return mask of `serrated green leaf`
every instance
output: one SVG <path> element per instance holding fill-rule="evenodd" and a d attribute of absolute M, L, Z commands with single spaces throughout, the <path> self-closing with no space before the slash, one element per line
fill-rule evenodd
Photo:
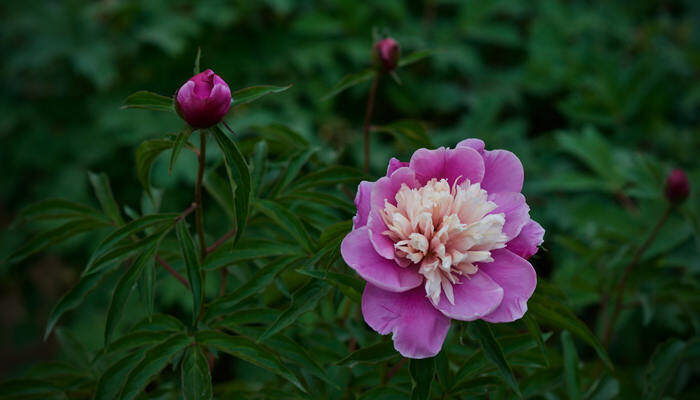
<path fill-rule="evenodd" d="M 174 213 L 167 213 L 165 214 L 155 214 L 147 215 L 132 221 L 121 227 L 113 232 L 101 241 L 91 257 L 83 274 L 84 275 L 97 271 L 99 267 L 104 265 L 109 261 L 115 259 L 115 254 L 122 254 L 139 248 L 138 243 L 145 244 L 149 243 L 149 238 L 154 238 L 155 232 L 137 242 L 133 242 L 129 237 L 149 228 L 162 229 L 171 227 L 178 215 Z M 125 239 L 130 239 L 126 244 L 122 243 Z"/>
<path fill-rule="evenodd" d="M 255 207 L 273 221 L 277 225 L 293 237 L 306 252 L 311 253 L 315 245 L 314 241 L 309 234 L 299 218 L 289 210 L 272 201 L 259 199 L 254 204 Z"/>
<path fill-rule="evenodd" d="M 152 92 L 144 91 L 138 91 L 128 96 L 123 102 L 122 109 L 135 108 L 139 108 L 160 111 L 175 112 L 173 97 L 167 97 Z"/>
<path fill-rule="evenodd" d="M 335 96 L 345 90 L 349 88 L 371 79 L 374 77 L 376 72 L 372 69 L 367 69 L 357 73 L 349 74 L 343 77 L 328 93 L 324 95 L 321 99 L 323 101 L 327 100 Z"/>
<path fill-rule="evenodd" d="M 162 152 L 171 148 L 175 145 L 175 141 L 164 139 L 153 139 L 142 142 L 138 147 L 135 154 L 136 166 L 136 171 L 137 177 L 144 190 L 151 196 L 150 175 L 153 163 Z"/>
<path fill-rule="evenodd" d="M 124 223 L 120 213 L 118 204 L 114 198 L 107 175 L 103 173 L 97 174 L 88 171 L 88 176 L 96 196 L 106 216 L 110 218 L 115 224 L 120 225 Z"/>
<path fill-rule="evenodd" d="M 435 52 L 431 50 L 421 50 L 409 54 L 400 58 L 398 65 L 400 67 L 404 67 L 419 61 L 423 59 L 432 55 Z"/>
<path fill-rule="evenodd" d="M 245 229 L 247 222 L 252 195 L 251 186 L 251 179 L 249 169 L 245 160 L 237 146 L 218 126 L 213 126 L 212 131 L 214 136 L 224 156 L 224 159 L 231 187 L 235 189 L 234 201 L 236 208 L 236 218 L 237 230 L 234 239 L 234 244 L 238 241 Z"/>
<path fill-rule="evenodd" d="M 81 276 L 80 281 L 65 294 L 61 298 L 52 310 L 49 316 L 44 336 L 45 341 L 62 315 L 67 312 L 79 306 L 85 299 L 100 283 L 110 271 L 109 269 L 104 269 L 92 274 Z"/>
<path fill-rule="evenodd" d="M 225 296 L 219 297 L 207 305 L 206 313 L 203 319 L 208 322 L 217 317 L 231 312 L 236 310 L 236 305 L 250 296 L 260 291 L 269 285 L 278 274 L 298 262 L 300 258 L 278 258 L 267 264 L 254 273 L 250 279 L 231 293 Z"/>
<path fill-rule="evenodd" d="M 313 281 L 294 292 L 291 303 L 288 308 L 283 311 L 274 323 L 269 326 L 259 339 L 262 341 L 280 331 L 290 325 L 299 318 L 298 317 L 314 308 L 320 299 L 328 293 L 329 287 L 321 282 L 317 281 Z"/>
<path fill-rule="evenodd" d="M 551 297 L 547 297 L 535 292 L 528 303 L 529 309 L 540 322 L 548 325 L 567 330 L 588 344 L 595 350 L 599 357 L 609 369 L 613 369 L 612 362 L 598 339 L 589 329 L 567 306 Z M 540 285 L 538 283 L 538 290 Z"/>
<path fill-rule="evenodd" d="M 193 302 L 193 327 L 198 319 L 199 314 L 203 299 L 202 276 L 201 266 L 198 257 L 194 241 L 187 227 L 184 219 L 176 225 L 176 232 L 181 253 L 186 265 L 188 280 L 190 285 Z"/>
<path fill-rule="evenodd" d="M 579 373 L 578 368 L 578 356 L 571 334 L 566 330 L 561 333 L 561 339 L 563 351 L 564 371 L 564 376 L 569 400 L 570 399 L 575 400 L 582 399 Z"/>
<path fill-rule="evenodd" d="M 334 286 L 353 301 L 357 303 L 361 302 L 362 293 L 364 289 L 365 283 L 359 279 L 349 275 L 330 271 L 311 270 L 305 269 L 299 269 L 298 272 L 316 279 L 330 282 Z"/>
<path fill-rule="evenodd" d="M 181 390 L 184 400 L 208 400 L 212 398 L 212 387 L 211 376 L 207 359 L 199 346 L 195 345 L 187 347 L 181 366 Z"/>
<path fill-rule="evenodd" d="M 433 379 L 435 374 L 435 360 L 432 358 L 416 359 L 411 359 L 409 362 L 409 372 L 411 377 L 412 387 L 411 400 L 425 400 L 429 398 Z"/>
<path fill-rule="evenodd" d="M 260 98 L 269 94 L 279 93 L 285 91 L 294 85 L 290 84 L 285 86 L 262 85 L 249 87 L 234 91 L 231 95 L 232 99 L 231 108 L 250 103 L 259 99 Z"/>
<path fill-rule="evenodd" d="M 263 368 L 284 378 L 290 382 L 302 391 L 307 392 L 300 382 L 278 358 L 271 350 L 244 337 L 240 336 L 232 336 L 221 332 L 213 331 L 198 331 L 195 336 L 197 343 L 212 347 Z"/>
<path fill-rule="evenodd" d="M 344 358 L 336 362 L 336 365 L 348 365 L 352 366 L 356 363 L 376 364 L 390 360 L 398 356 L 399 354 L 394 348 L 393 343 L 385 341 L 369 346 L 361 348 L 353 352 Z"/>
<path fill-rule="evenodd" d="M 486 357 L 488 359 L 496 365 L 503 379 L 518 396 L 522 398 L 517 382 L 510 366 L 504 356 L 502 348 L 496 339 L 489 325 L 485 321 L 477 320 L 469 323 L 468 329 L 473 336 L 477 338 Z"/>
<path fill-rule="evenodd" d="M 292 186 L 294 190 L 306 189 L 314 187 L 325 186 L 330 186 L 342 183 L 353 184 L 357 184 L 366 177 L 360 170 L 351 167 L 341 166 L 331 166 L 306 175 L 295 182 Z"/>
<path fill-rule="evenodd" d="M 144 268 L 152 261 L 158 244 L 154 242 L 144 249 L 142 253 L 136 258 L 127 272 L 121 277 L 114 290 L 108 310 L 107 315 L 107 319 L 105 327 L 104 338 L 105 345 L 108 345 L 116 327 L 120 320 L 126 306 L 128 300 L 138 278 L 141 274 Z"/>
<path fill-rule="evenodd" d="M 302 249 L 297 245 L 262 239 L 243 239 L 232 249 L 221 247 L 215 251 L 209 254 L 205 260 L 203 268 L 210 270 L 222 268 L 231 265 L 266 257 L 287 256 L 291 257 L 304 255 Z"/>
<path fill-rule="evenodd" d="M 192 132 L 192 128 L 186 125 L 181 132 L 177 136 L 176 140 L 172 144 L 172 148 L 171 155 L 169 163 L 169 173 L 171 173 L 177 159 L 181 151 L 187 142 Z M 149 176 L 150 174 L 150 167 L 149 169 Z"/>
<path fill-rule="evenodd" d="M 10 263 L 17 263 L 36 253 L 40 252 L 49 246 L 58 244 L 80 234 L 108 226 L 111 223 L 94 219 L 88 219 L 86 220 L 71 220 L 54 228 L 42 232 L 33 237 L 27 242 L 12 252 L 8 257 L 7 261 Z"/>
<path fill-rule="evenodd" d="M 188 345 L 192 343 L 192 339 L 183 333 L 178 333 L 171 336 L 161 343 L 143 353 L 142 357 L 138 363 L 129 373 L 121 390 L 119 399 L 126 400 L 134 399 L 143 390 L 150 380 L 158 374 L 168 363 L 173 358 L 183 349 Z"/>

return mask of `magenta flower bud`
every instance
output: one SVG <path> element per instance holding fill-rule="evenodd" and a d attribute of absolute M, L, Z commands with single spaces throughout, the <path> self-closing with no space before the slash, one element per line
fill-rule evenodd
<path fill-rule="evenodd" d="M 684 171 L 680 169 L 674 169 L 668 176 L 666 180 L 665 193 L 666 197 L 671 203 L 680 204 L 686 200 L 690 192 L 690 185 L 687 177 Z"/>
<path fill-rule="evenodd" d="M 178 91 L 175 96 L 175 107 L 177 112 L 188 124 L 194 128 L 207 128 L 212 126 L 219 122 L 228 111 L 231 103 L 231 93 L 229 87 L 223 79 L 214 73 L 210 68 L 189 79 Z"/>
<path fill-rule="evenodd" d="M 397 67 L 401 52 L 398 42 L 392 38 L 386 38 L 376 43 L 373 48 L 373 62 L 376 67 L 380 67 L 386 71 L 392 71 Z"/>

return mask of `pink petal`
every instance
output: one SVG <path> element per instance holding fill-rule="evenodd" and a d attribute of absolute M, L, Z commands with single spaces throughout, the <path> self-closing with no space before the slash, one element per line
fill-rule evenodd
<path fill-rule="evenodd" d="M 451 185 L 457 178 L 468 179 L 473 183 L 479 182 L 483 179 L 484 173 L 484 161 L 477 151 L 469 147 L 461 147 L 454 149 L 446 149 L 442 147 L 434 150 L 420 149 L 415 152 L 411 158 L 410 164 L 410 168 L 414 170 L 417 178 L 421 184 L 424 184 L 433 178 L 439 179 L 446 178 Z"/>
<path fill-rule="evenodd" d="M 523 167 L 519 159 L 512 152 L 504 150 L 484 151 L 485 172 L 481 187 L 490 193 L 503 192 L 520 192 L 522 189 L 524 177 Z"/>
<path fill-rule="evenodd" d="M 453 285 L 454 300 L 455 304 L 451 304 L 443 291 L 436 307 L 439 310 L 446 316 L 455 319 L 469 321 L 478 319 L 494 311 L 500 304 L 503 298 L 504 293 L 503 289 L 486 274 L 479 270 L 477 273 L 469 276 L 461 276 L 459 284 Z"/>
<path fill-rule="evenodd" d="M 353 228 L 358 228 L 366 225 L 370 210 L 370 201 L 371 191 L 375 182 L 363 181 L 359 184 L 357 193 L 354 202 L 357 208 L 357 214 L 353 218 Z"/>
<path fill-rule="evenodd" d="M 382 233 L 388 230 L 386 225 L 380 216 L 378 211 L 372 210 L 368 218 L 367 226 L 369 234 L 369 239 L 375 251 L 381 256 L 390 260 L 395 260 L 394 242 Z"/>
<path fill-rule="evenodd" d="M 405 184 L 412 188 L 418 187 L 418 182 L 415 177 L 415 173 L 411 168 L 403 167 L 395 170 L 390 176 L 381 178 L 375 182 L 371 192 L 371 205 L 372 209 L 384 209 L 384 202 L 385 198 L 389 203 L 396 205 L 396 194 L 403 184 Z"/>
<path fill-rule="evenodd" d="M 525 197 L 521 193 L 507 192 L 498 192 L 489 195 L 488 199 L 496 203 L 498 207 L 490 213 L 493 214 L 505 213 L 505 223 L 503 227 L 503 232 L 507 237 L 508 242 L 517 236 L 525 225 L 530 221 L 529 212 L 529 207 L 526 203 Z"/>
<path fill-rule="evenodd" d="M 408 167 L 410 163 L 406 162 L 402 162 L 397 159 L 392 157 L 389 162 L 389 163 L 386 176 L 391 176 L 392 173 L 398 169 L 402 167 Z"/>
<path fill-rule="evenodd" d="M 511 322 L 521 318 L 527 310 L 527 301 L 532 295 L 535 289 L 537 281 L 536 273 L 531 264 L 526 260 L 506 249 L 492 250 L 493 263 L 479 263 L 479 269 L 489 275 L 504 291 L 502 302 L 494 311 L 481 318 L 486 321 L 495 323 L 502 322 Z"/>
<path fill-rule="evenodd" d="M 368 282 L 382 289 L 394 292 L 403 292 L 421 285 L 423 278 L 415 269 L 399 267 L 394 261 L 386 259 L 378 255 L 374 250 L 369 240 L 368 231 L 367 226 L 351 231 L 344 239 L 341 244 L 341 254 L 346 263 L 352 268 L 364 279 Z"/>
<path fill-rule="evenodd" d="M 478 153 L 483 155 L 485 146 L 484 142 L 480 139 L 473 138 L 469 138 L 469 139 L 462 140 L 462 141 L 458 143 L 456 147 L 468 147 L 472 148 L 478 152 Z"/>
<path fill-rule="evenodd" d="M 425 296 L 425 291 L 421 286 L 408 292 L 398 293 L 387 292 L 367 283 L 362 298 L 362 312 L 365 320 L 371 328 L 381 334 L 393 333 L 394 348 L 405 357 L 417 359 L 431 357 L 439 353 L 450 326 L 450 320 L 434 308 L 432 304 Z"/>
<path fill-rule="evenodd" d="M 521 257 L 528 259 L 538 251 L 538 247 L 542 244 L 545 231 L 540 224 L 533 220 L 530 220 L 522 229 L 518 235 L 508 243 L 506 248 Z"/>

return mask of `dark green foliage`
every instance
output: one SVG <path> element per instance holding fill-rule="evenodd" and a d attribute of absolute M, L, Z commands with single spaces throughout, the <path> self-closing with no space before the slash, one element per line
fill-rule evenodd
<path fill-rule="evenodd" d="M 695 399 L 700 393 L 699 295 L 700 253 L 700 127 L 700 6 L 693 0 L 618 2 L 594 0 L 367 2 L 347 1 L 173 2 L 127 2 L 47 1 L 37 4 L 8 0 L 1 3 L 0 45 L 3 50 L 0 143 L 3 177 L 0 183 L 0 301 L 3 317 L 0 332 L 0 399 L 149 399 L 164 398 L 462 399 Z M 379 336 L 363 322 L 361 304 L 364 283 L 341 259 L 339 245 L 351 228 L 357 183 L 383 176 L 390 157 L 405 161 L 419 147 L 453 146 L 465 137 L 483 138 L 488 149 L 505 147 L 521 158 L 530 213 L 547 231 L 542 249 L 530 260 L 538 274 L 538 285 L 522 321 L 506 324 L 454 321 L 441 352 L 434 359 L 403 361 L 388 336 Z M 172 94 L 194 73 L 210 67 L 228 82 L 234 99 L 223 123 L 195 133 L 176 116 Z M 400 41 L 403 55 L 394 77 L 381 75 L 371 128 L 370 173 L 362 173 L 362 123 L 368 91 L 376 72 L 369 67 L 373 28 Z M 690 199 L 672 210 L 653 243 L 641 253 L 622 291 L 621 312 L 605 340 L 621 275 L 666 208 L 662 185 L 671 168 L 684 168 L 692 182 Z M 204 242 L 213 248 L 200 260 L 193 213 L 182 214 L 192 203 L 199 151 L 189 140 L 193 133 L 209 138 L 204 176 Z"/>

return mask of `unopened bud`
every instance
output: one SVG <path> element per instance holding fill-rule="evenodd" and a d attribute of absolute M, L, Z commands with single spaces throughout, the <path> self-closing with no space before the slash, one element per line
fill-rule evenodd
<path fill-rule="evenodd" d="M 684 171 L 680 169 L 674 169 L 668 176 L 666 180 L 665 193 L 666 197 L 671 203 L 680 204 L 686 200 L 690 192 L 690 185 L 687 177 Z"/>
<path fill-rule="evenodd" d="M 188 124 L 194 128 L 208 128 L 218 123 L 229 110 L 231 102 L 231 92 L 226 82 L 211 70 L 207 70 L 196 75 L 189 79 L 178 91 L 175 96 L 175 107 L 177 112 Z"/>
<path fill-rule="evenodd" d="M 392 38 L 386 38 L 377 42 L 373 47 L 373 62 L 376 67 L 379 67 L 388 72 L 392 71 L 397 67 L 400 57 L 401 50 L 397 41 Z"/>

